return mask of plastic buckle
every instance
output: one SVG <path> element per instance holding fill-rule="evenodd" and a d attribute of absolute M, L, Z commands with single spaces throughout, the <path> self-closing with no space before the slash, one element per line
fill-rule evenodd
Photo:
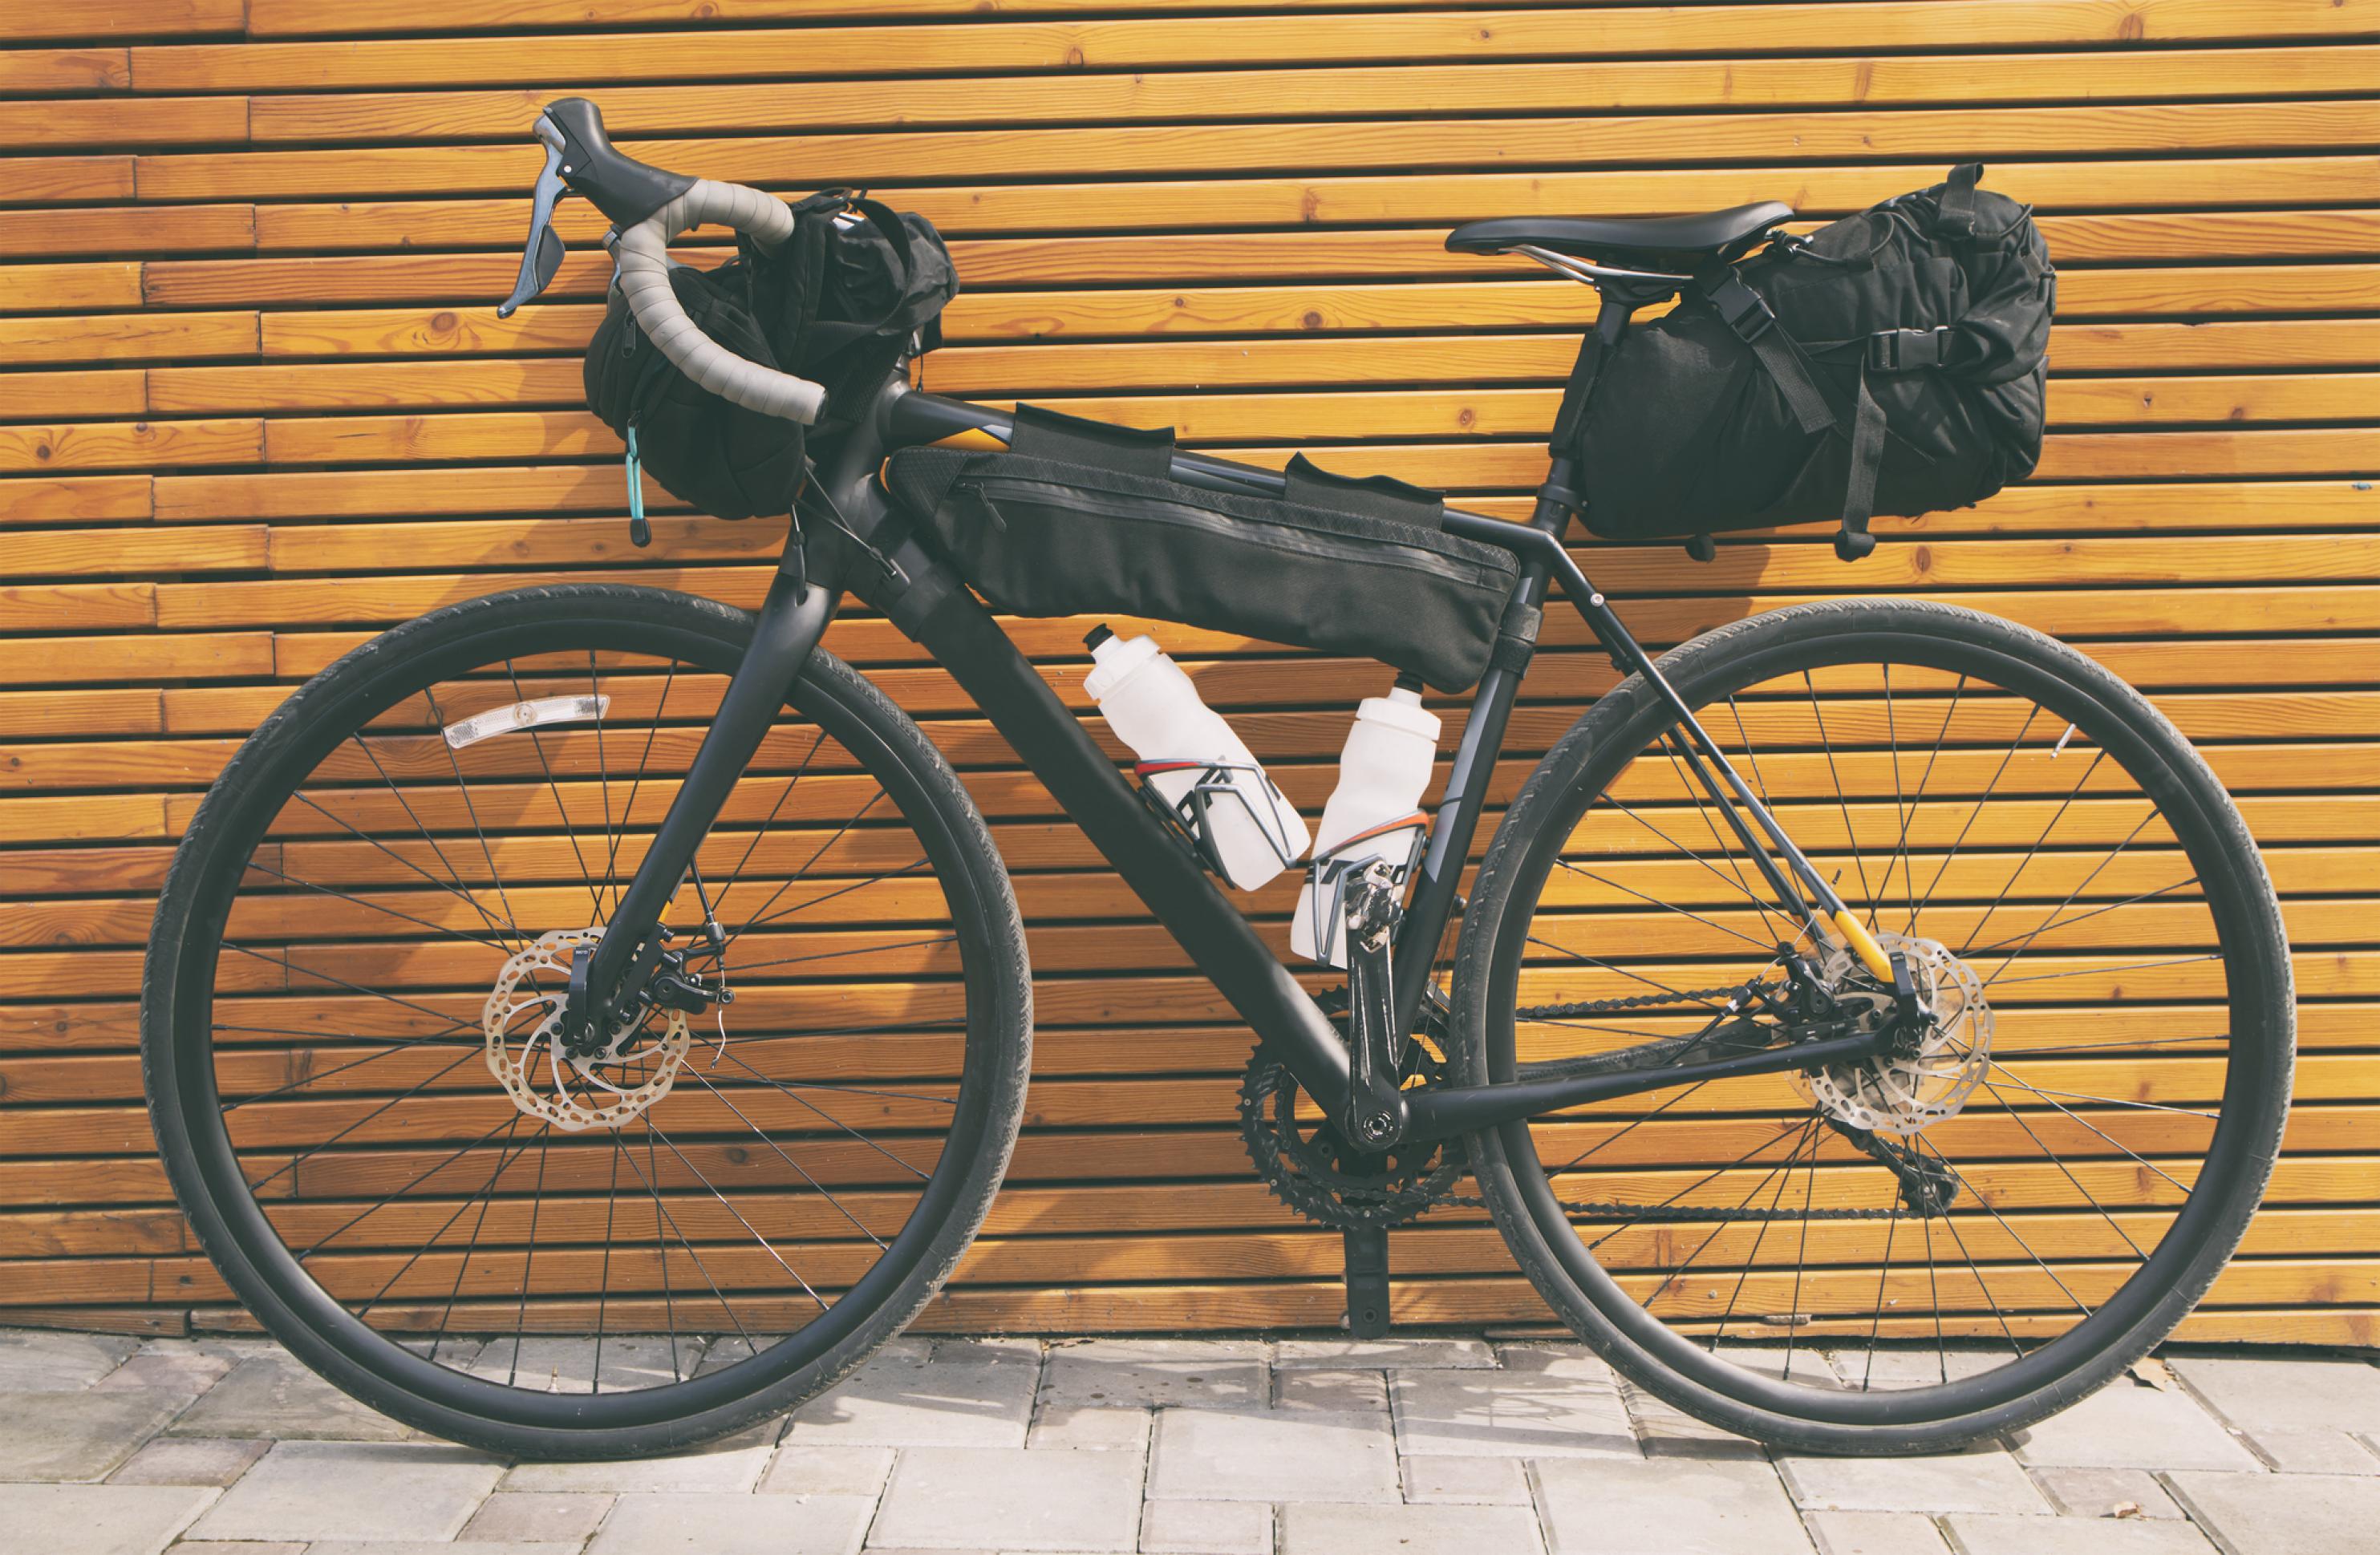
<path fill-rule="evenodd" d="M 1777 324 L 1776 315 L 1760 295 L 1739 278 L 1730 274 L 1722 285 L 1708 293 L 1709 298 L 1724 322 L 1746 343 L 1756 341 Z"/>
<path fill-rule="evenodd" d="M 1868 337 L 1865 355 L 1867 367 L 1875 371 L 1894 372 L 1941 366 L 1949 357 L 1953 326 L 1938 326 L 1924 330 L 1892 330 L 1876 332 Z"/>

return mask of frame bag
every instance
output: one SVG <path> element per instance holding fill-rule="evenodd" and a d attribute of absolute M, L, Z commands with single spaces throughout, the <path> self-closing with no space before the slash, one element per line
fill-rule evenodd
<path fill-rule="evenodd" d="M 1320 651 L 1380 660 L 1450 692 L 1475 683 L 1488 663 L 1519 574 L 1511 553 L 1442 532 L 1441 497 L 1384 478 L 1345 480 L 1293 458 L 1283 498 L 1211 491 L 1170 479 L 1172 432 L 1108 426 L 1021 406 L 1009 449 L 989 454 L 931 447 L 897 452 L 887 465 L 888 490 L 922 526 L 930 545 L 998 610 L 1031 616 L 1117 613 L 1244 635 Z"/>
<path fill-rule="evenodd" d="M 914 340 L 923 349 L 939 343 L 938 315 L 959 286 L 948 251 L 929 221 L 833 189 L 793 203 L 794 235 L 772 254 L 744 242 L 736 258 L 710 271 L 674 266 L 671 284 L 690 320 L 726 348 L 756 362 L 815 380 L 827 389 L 826 411 L 817 430 L 831 434 L 861 412 Z M 806 474 L 805 426 L 736 406 L 696 384 L 653 346 L 615 287 L 585 358 L 584 383 L 588 404 L 630 447 L 632 506 L 640 506 L 634 472 L 640 467 L 673 494 L 718 517 L 735 519 L 790 512 Z M 650 537 L 639 510 L 631 531 L 640 546 Z"/>
<path fill-rule="evenodd" d="M 1629 333 L 1614 351 L 1589 338 L 1557 424 L 1555 448 L 1574 457 L 1584 520 L 1593 533 L 1617 541 L 1690 538 L 1690 550 L 1707 560 L 1709 532 L 1839 517 L 1838 554 L 1852 561 L 1874 549 L 1865 523 L 1873 514 L 1912 516 L 1973 504 L 2034 470 L 2043 437 L 2046 353 L 2055 294 L 2055 270 L 2026 206 L 1976 187 L 1983 168 L 1969 163 L 1934 188 L 1900 196 L 1800 238 L 1783 237 L 1750 260 L 1699 273 L 1671 312 Z"/>

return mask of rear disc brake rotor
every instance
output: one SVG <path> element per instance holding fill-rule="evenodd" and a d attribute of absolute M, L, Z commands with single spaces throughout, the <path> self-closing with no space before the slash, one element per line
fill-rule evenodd
<path fill-rule="evenodd" d="M 1897 952 L 1907 960 L 1920 999 L 1933 1014 L 1920 1039 L 1867 1061 L 1790 1073 L 1795 1086 L 1821 1111 L 1849 1126 L 1900 1138 L 1913 1137 L 1928 1126 L 1955 1116 L 1982 1082 L 1989 1066 L 1993 1017 L 1977 974 L 1938 942 L 1883 931 L 1876 939 L 1888 953 Z M 1846 1002 L 1864 998 L 1878 1006 L 1879 1016 L 1890 1009 L 1888 993 L 1842 987 L 1856 964 L 1849 948 L 1837 948 L 1820 971 Z"/>

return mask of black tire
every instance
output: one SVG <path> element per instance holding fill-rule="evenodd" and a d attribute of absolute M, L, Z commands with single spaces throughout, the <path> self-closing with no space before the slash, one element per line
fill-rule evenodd
<path fill-rule="evenodd" d="M 504 1454 L 549 1460 L 652 1455 L 726 1435 L 819 1394 L 904 1328 L 937 1291 L 982 1222 L 1016 1136 L 1028 1068 L 1032 1013 L 1019 909 L 984 820 L 950 767 L 915 723 L 848 665 L 814 653 L 773 730 L 702 855 L 720 918 L 763 936 L 709 957 L 746 997 L 689 1019 L 692 1037 L 649 1013 L 643 1058 L 596 1062 L 607 1090 L 524 1041 L 529 1084 L 605 1106 L 635 1079 L 674 1082 L 644 1111 L 573 1131 L 514 1100 L 489 1063 L 480 1003 L 542 929 L 597 924 L 633 869 L 635 827 L 649 829 L 753 631 L 747 613 L 674 592 L 611 585 L 528 589 L 445 607 L 358 647 L 300 688 L 247 740 L 198 809 L 164 887 L 144 968 L 141 1049 L 149 1105 L 168 1176 L 206 1251 L 245 1309 L 305 1364 L 366 1403 L 420 1429 Z M 455 750 L 449 703 L 525 706 L 541 684 L 595 693 L 593 719 Z M 684 893 L 670 917 L 685 947 L 702 915 Z M 365 1056 L 328 1064 L 319 1050 L 343 1041 Z M 847 1018 L 872 1001 L 892 1012 L 867 1025 Z M 921 941 L 917 916 L 948 929 Z"/>
<path fill-rule="evenodd" d="M 2105 1385 L 2175 1329 L 2240 1244 L 2277 1153 L 2289 1092 L 2295 1028 L 2291 973 L 2278 907 L 2255 844 L 2206 762 L 2147 700 L 2087 657 L 2009 621 L 1920 601 L 1868 601 L 1794 606 L 1716 630 L 1666 655 L 1659 667 L 1718 743 L 1851 904 L 1879 927 L 1973 923 L 1955 956 L 2003 971 L 2037 948 L 2039 958 L 1996 994 L 2007 1063 L 1991 1057 L 1989 1024 L 1968 1111 L 1914 1125 L 1909 1153 L 1960 1171 L 1963 1198 L 1931 1215 L 1820 1114 L 1843 1099 L 1789 1075 L 1723 1083 L 1683 1113 L 1679 1087 L 1492 1131 L 1469 1140 L 1479 1185 L 1516 1260 L 1555 1313 L 1634 1384 L 1694 1416 L 1785 1451 L 1876 1454 L 1940 1452 L 2043 1418 Z M 1728 874 L 1761 887 L 1751 858 L 1687 784 L 1671 713 L 1637 676 L 1595 705 L 1543 759 L 1508 812 L 1481 864 L 1456 956 L 1452 1059 L 1462 1080 L 1508 1082 L 1524 1061 L 1598 1051 L 1692 1029 L 1784 939 L 1762 940 Z M 2214 1113 L 2166 1100 L 2090 1096 L 2087 1078 L 2137 1062 L 2219 1099 Z M 1946 790 L 1938 820 L 1901 741 L 1919 705 Z M 1593 986 L 1591 1000 L 1642 995 L 1575 1033 L 1577 992 L 1540 1004 L 1535 989 Z M 2100 1002 L 2090 1040 L 2068 1046 L 2058 1000 Z M 2054 1168 L 2091 1208 L 2051 1224 L 2062 1187 Z M 2045 814 L 2050 818 L 1994 898 L 1989 890 Z M 2182 1015 L 2203 1009 L 2209 1033 L 2157 1004 L 2161 978 Z M 1656 899 L 1655 880 L 1671 881 L 1698 908 Z M 1687 916 L 1614 932 L 1658 906 Z M 1925 1284 L 1895 1254 L 1912 1257 L 1923 1224 Z M 1973 853 L 2002 834 L 2009 851 L 1982 865 Z M 1979 1340 L 1953 1371 L 1952 1337 Z M 2027 1204 L 2021 1177 L 2050 1188 Z"/>

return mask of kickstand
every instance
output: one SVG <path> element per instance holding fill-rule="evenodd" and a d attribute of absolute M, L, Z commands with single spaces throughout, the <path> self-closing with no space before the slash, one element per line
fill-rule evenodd
<path fill-rule="evenodd" d="M 1345 1228 L 1342 1232 L 1346 1308 L 1345 1326 L 1351 1337 L 1361 1339 L 1380 1339 L 1390 1332 L 1388 1237 L 1387 1227 Z"/>

